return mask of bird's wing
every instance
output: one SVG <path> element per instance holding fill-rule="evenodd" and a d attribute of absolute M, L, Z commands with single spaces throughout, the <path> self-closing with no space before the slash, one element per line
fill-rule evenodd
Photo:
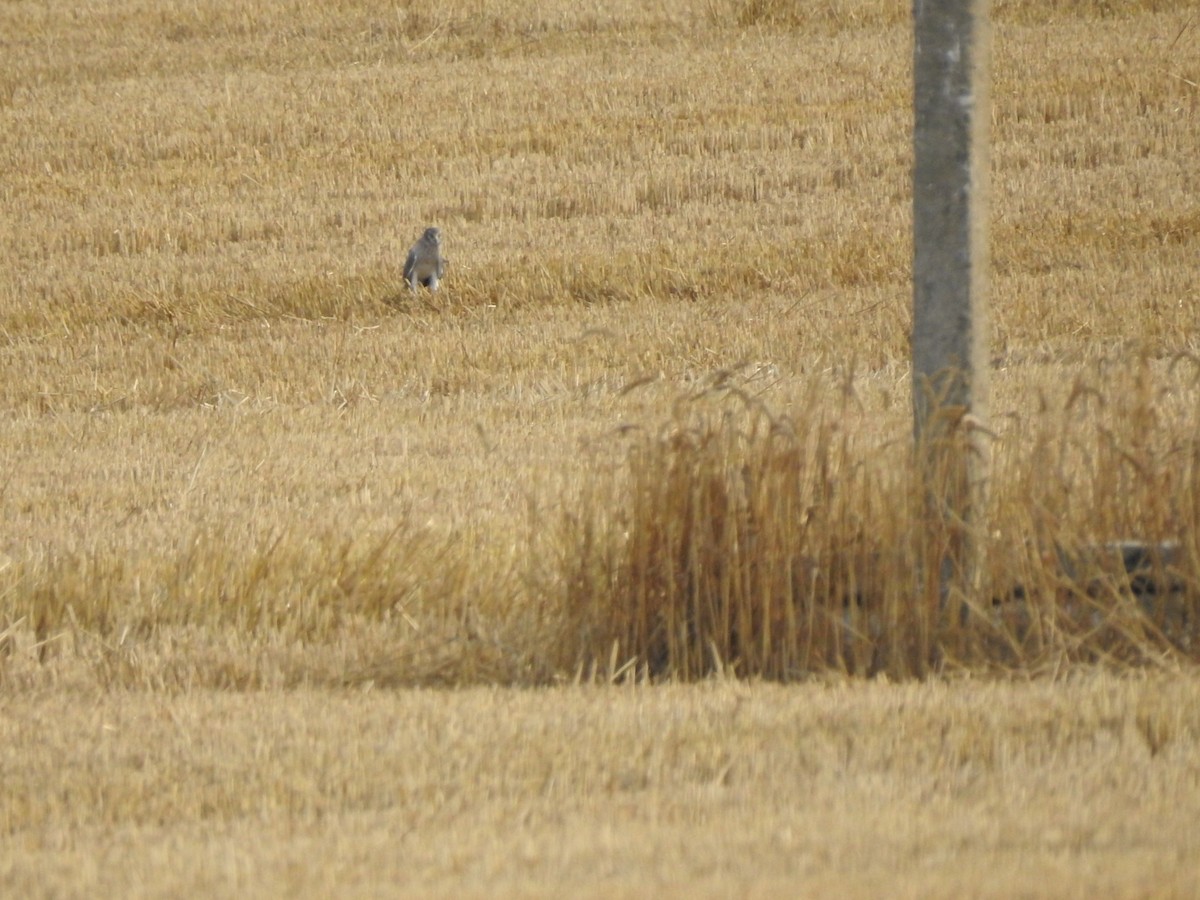
<path fill-rule="evenodd" d="M 410 279 L 416 262 L 416 248 L 415 246 L 409 250 L 404 266 L 403 274 L 405 279 Z"/>

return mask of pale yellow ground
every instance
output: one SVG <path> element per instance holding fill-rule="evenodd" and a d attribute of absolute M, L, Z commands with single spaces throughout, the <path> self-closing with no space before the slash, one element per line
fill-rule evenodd
<path fill-rule="evenodd" d="M 344 692 L 45 695 L 5 699 L 1 718 L 0 887 L 5 896 L 264 896 L 1073 897 L 1194 896 L 1200 884 L 1200 685 L 1194 675 L 1121 678 L 1092 673 L 1057 682 L 888 684 L 836 682 L 786 686 L 721 682 L 690 686 Z"/>

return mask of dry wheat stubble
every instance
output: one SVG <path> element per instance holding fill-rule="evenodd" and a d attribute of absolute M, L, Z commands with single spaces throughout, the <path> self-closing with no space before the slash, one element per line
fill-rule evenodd
<path fill-rule="evenodd" d="M 13 263 L 2 276 L 8 372 L 1 390 L 11 415 L 6 554 L 31 563 L 25 585 L 134 546 L 152 573 L 217 522 L 244 547 L 266 548 L 298 522 L 323 521 L 328 535 L 351 527 L 369 541 L 403 523 L 512 547 L 513 524 L 555 506 L 588 478 L 586 446 L 616 427 L 653 424 L 717 370 L 762 373 L 749 390 L 786 415 L 818 376 L 863 373 L 850 409 L 881 444 L 903 433 L 907 302 L 908 38 L 900 22 L 872 15 L 794 20 L 772 5 L 712 4 L 701 18 L 681 6 L 612 8 L 607 18 L 561 9 L 447 7 L 436 22 L 400 10 L 393 21 L 355 3 L 312 9 L 227 4 L 155 17 L 123 5 L 14 21 L 2 190 L 24 215 L 6 234 Z M 1186 18 L 1146 14 L 1129 23 L 1094 17 L 1054 25 L 1078 56 L 1047 54 L 1043 25 L 1027 28 L 1020 5 L 998 11 L 996 123 L 997 394 L 1013 398 L 995 428 L 1030 422 L 1026 404 L 1076 363 L 1133 350 L 1160 356 L 1196 348 L 1194 175 L 1184 152 L 1197 135 Z M 460 253 L 450 299 L 437 305 L 384 305 L 396 290 L 408 221 L 446 220 Z M 457 105 L 413 128 L 407 109 L 432 103 L 441 90 Z M 209 596 L 166 594 L 166 604 L 211 608 Z M 1157 423 L 1187 431 L 1186 403 Z M 111 589 L 119 597 L 140 572 L 136 561 Z M 833 30 L 836 40 L 812 40 L 811 25 Z M 52 36 L 59 55 L 31 51 Z"/>
<path fill-rule="evenodd" d="M 1100 893 L 1185 892 L 1195 888 L 1195 816 L 1188 776 L 1200 723 L 1191 687 L 1173 679 L 1128 680 L 1094 673 L 1060 683 L 810 684 L 804 691 L 760 684 L 458 692 L 234 694 L 197 692 L 170 702 L 148 693 L 100 695 L 82 712 L 68 696 L 49 694 L 10 701 L 2 725 L 5 769 L 13 774 L 0 809 L 5 884 L 13 890 L 149 893 L 183 888 L 266 897 L 291 884 L 305 892 L 365 895 L 378 889 L 514 896 L 567 889 L 624 896 L 653 881 L 670 895 L 718 895 L 741 889 L 773 897 L 834 888 L 851 896 L 918 892 L 1051 895 L 1067 884 Z M 62 716 L 75 722 L 70 735 L 51 724 Z"/>
<path fill-rule="evenodd" d="M 613 509 L 607 480 L 630 446 L 613 434 L 656 430 L 718 381 L 795 415 L 814 394 L 854 447 L 882 447 L 907 435 L 908 36 L 893 3 L 825 4 L 798 20 L 776 3 L 447 3 L 426 14 L 412 6 L 227 2 L 149 9 L 138 3 L 0 8 L 0 199 L 19 214 L 2 219 L 0 457 L 3 749 L 0 881 L 12 894 L 369 892 L 400 888 L 448 895 L 659 892 L 903 894 L 1195 893 L 1195 679 L 1189 668 L 1172 677 L 996 683 L 660 686 L 656 689 L 446 692 L 377 690 L 415 683 L 548 682 L 576 671 L 552 603 L 574 547 L 556 529 L 577 495 Z M 1194 531 L 1196 485 L 1183 478 L 1196 405 L 1189 356 L 1197 351 L 1196 56 L 1186 8 L 1018 2 L 996 4 L 995 237 L 996 400 L 1001 508 L 1030 526 L 1077 538 L 1134 528 Z M 389 306 L 412 227 L 444 221 L 456 247 L 454 275 L 440 304 Z M 1097 505 L 1124 484 L 1147 503 Z M 880 509 L 873 496 L 847 505 L 847 522 Z M 411 126 L 410 105 L 434 102 L 440 113 Z"/>

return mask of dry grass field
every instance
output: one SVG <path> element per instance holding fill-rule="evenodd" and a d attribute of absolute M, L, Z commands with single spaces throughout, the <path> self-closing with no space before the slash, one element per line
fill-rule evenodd
<path fill-rule="evenodd" d="M 1188 3 L 994 0 L 991 398 L 984 440 L 992 463 L 977 590 L 947 610 L 913 601 L 919 558 L 909 458 L 910 24 L 906 2 L 769 0 L 338 2 L 53 3 L 0 6 L 0 417 L 0 890 L 24 895 L 655 894 L 1194 895 L 1200 698 L 1193 605 L 1200 590 L 1200 8 Z M 1058 552 L 1127 537 L 1177 542 L 1173 595 L 1148 615 L 1110 567 L 1064 572 Z M 430 224 L 441 226 L 451 267 L 439 293 L 410 295 L 401 274 L 406 247 Z"/>
<path fill-rule="evenodd" d="M 1200 890 L 1197 782 L 1200 717 L 1194 679 L 1091 676 L 1056 682 L 847 682 L 785 686 L 711 681 L 698 686 L 343 692 L 109 692 L 88 700 L 61 691 L 6 699 L 0 753 L 6 786 L 0 809 L 0 881 L 7 896 L 95 896 L 794 897 L 1147 897 L 1192 897 Z"/>

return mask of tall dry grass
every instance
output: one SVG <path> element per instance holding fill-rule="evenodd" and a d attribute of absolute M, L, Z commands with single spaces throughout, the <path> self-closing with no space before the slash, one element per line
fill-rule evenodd
<path fill-rule="evenodd" d="M 952 603 L 915 603 L 914 490 L 908 465 L 909 41 L 906 11 L 887 3 L 781 5 L 448 3 L 438 7 L 232 2 L 147 10 L 138 4 L 0 11 L 0 163 L 6 265 L 0 272 L 4 364 L 0 558 L 0 675 L 12 689 L 49 682 L 160 687 L 547 681 L 634 672 L 691 679 L 717 669 L 789 679 L 820 668 L 916 675 L 956 666 L 1053 668 L 1075 660 L 1173 661 L 1195 652 L 1183 611 L 1195 593 L 1196 171 L 1196 63 L 1187 11 L 1159 5 L 997 4 L 994 205 L 994 469 L 978 590 Z M 1135 606 L 1113 572 L 1064 570 L 1062 554 L 1125 537 L 1178 541 L 1177 591 L 1162 623 Z M 445 229 L 452 268 L 443 293 L 412 298 L 401 291 L 403 248 L 431 222 Z"/>
<path fill-rule="evenodd" d="M 778 416 L 734 386 L 717 384 L 682 405 L 673 421 L 629 441 L 626 473 L 594 488 L 566 528 L 574 537 L 565 564 L 572 645 L 590 647 L 591 660 L 619 659 L 635 672 L 693 679 L 727 671 L 786 679 L 825 669 L 903 677 L 968 667 L 1054 671 L 1073 663 L 1174 664 L 1193 659 L 1197 648 L 1197 523 L 1200 450 L 1186 410 L 1197 400 L 1193 357 L 1156 367 L 1145 361 L 1127 371 L 1127 390 L 1102 393 L 1083 375 L 1040 413 L 986 438 L 991 464 L 985 513 L 966 525 L 977 566 L 965 592 L 939 589 L 939 562 L 953 552 L 954 525 L 931 515 L 910 443 L 901 436 L 867 445 L 847 423 L 856 399 L 844 390 L 840 407 L 828 408 L 829 385 L 811 386 L 795 414 Z M 1134 535 L 1151 548 L 1144 566 L 1131 571 L 1113 544 Z M 1162 421 L 1167 406 L 1178 406 L 1174 427 Z"/>

